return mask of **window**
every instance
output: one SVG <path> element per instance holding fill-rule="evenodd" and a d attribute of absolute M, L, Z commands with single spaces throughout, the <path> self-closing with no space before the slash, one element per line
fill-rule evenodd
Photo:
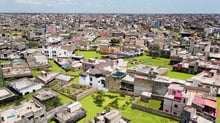
<path fill-rule="evenodd" d="M 176 108 L 178 108 L 178 105 L 176 104 L 173 106 Z"/>
<path fill-rule="evenodd" d="M 168 112 L 168 110 L 165 110 L 165 112 Z"/>
<path fill-rule="evenodd" d="M 173 114 L 177 115 L 176 111 L 175 113 L 174 111 Z"/>
<path fill-rule="evenodd" d="M 184 103 L 186 103 L 186 99 L 184 97 L 183 102 Z"/>
<path fill-rule="evenodd" d="M 92 77 L 90 77 L 90 81 L 92 81 Z"/>
<path fill-rule="evenodd" d="M 30 116 L 26 119 L 31 120 L 34 118 L 33 114 L 32 116 Z"/>
<path fill-rule="evenodd" d="M 44 114 L 43 114 L 39 117 L 42 118 L 44 117 Z"/>

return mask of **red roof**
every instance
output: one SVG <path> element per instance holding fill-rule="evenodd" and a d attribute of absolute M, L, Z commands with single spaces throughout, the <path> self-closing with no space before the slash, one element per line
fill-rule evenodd
<path fill-rule="evenodd" d="M 205 105 L 212 108 L 216 109 L 217 107 L 217 103 L 214 101 L 207 99 L 205 99 L 204 102 Z"/>
<path fill-rule="evenodd" d="M 202 97 L 196 96 L 195 97 L 193 100 L 193 103 L 201 107 L 204 107 L 204 99 Z"/>
<path fill-rule="evenodd" d="M 181 99 L 182 97 L 182 93 L 176 93 L 174 97 L 176 99 Z"/>

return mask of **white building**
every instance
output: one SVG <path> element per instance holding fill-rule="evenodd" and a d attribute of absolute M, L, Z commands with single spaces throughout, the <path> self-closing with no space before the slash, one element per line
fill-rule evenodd
<path fill-rule="evenodd" d="M 80 83 L 80 84 L 84 85 L 88 85 L 96 87 L 98 87 L 98 90 L 108 91 L 107 86 L 106 79 L 106 75 L 110 72 L 96 68 L 93 69 L 90 69 L 86 72 L 81 73 L 79 77 Z"/>
<path fill-rule="evenodd" d="M 63 41 L 63 37 L 49 37 L 48 39 L 47 37 L 47 42 L 52 43 L 58 43 L 62 41 Z"/>
<path fill-rule="evenodd" d="M 37 83 L 32 80 L 31 80 L 27 78 L 23 78 L 21 79 L 15 80 L 8 82 L 8 86 L 12 88 L 22 95 L 22 96 L 33 92 L 38 90 L 42 88 L 43 84 L 41 83 Z"/>
<path fill-rule="evenodd" d="M 71 58 L 75 49 L 76 48 L 72 45 L 65 45 L 55 46 L 51 45 L 53 46 L 44 46 L 42 49 L 42 53 L 48 57 L 50 59 L 52 59 L 58 57 L 64 57 Z"/>

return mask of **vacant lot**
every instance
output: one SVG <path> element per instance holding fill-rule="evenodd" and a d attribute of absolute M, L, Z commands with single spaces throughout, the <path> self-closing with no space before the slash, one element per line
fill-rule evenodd
<path fill-rule="evenodd" d="M 128 67 L 137 66 L 135 65 L 143 64 L 147 65 L 156 66 L 164 67 L 169 69 L 168 73 L 164 76 L 167 76 L 173 78 L 185 80 L 190 78 L 194 76 L 191 74 L 189 74 L 177 72 L 172 71 L 172 65 L 169 65 L 170 60 L 169 59 L 161 58 L 157 58 L 153 59 L 151 58 L 153 57 L 144 55 L 142 56 L 135 57 L 133 58 L 129 58 L 125 60 L 129 61 Z"/>
<path fill-rule="evenodd" d="M 97 51 L 76 51 L 75 54 L 80 54 L 85 56 L 83 57 L 87 60 L 90 58 L 96 58 L 94 59 L 98 58 L 101 58 L 101 54 L 96 52 Z"/>
<path fill-rule="evenodd" d="M 83 123 L 88 120 L 93 120 L 96 114 L 102 112 L 106 107 L 110 107 L 110 109 L 114 109 L 114 105 L 111 105 L 113 101 L 114 102 L 117 98 L 118 106 L 117 104 L 119 110 L 121 111 L 123 116 L 129 118 L 134 123 L 177 123 L 177 121 L 172 120 L 162 117 L 158 116 L 148 113 L 137 110 L 131 108 L 131 102 L 132 102 L 134 98 L 129 96 L 122 96 L 118 94 L 113 93 L 105 92 L 104 97 L 104 101 L 102 104 L 102 106 L 96 104 L 93 97 L 97 94 L 94 94 L 85 98 L 80 101 L 85 109 L 87 110 L 87 116 L 83 119 L 79 121 L 79 123 Z"/>

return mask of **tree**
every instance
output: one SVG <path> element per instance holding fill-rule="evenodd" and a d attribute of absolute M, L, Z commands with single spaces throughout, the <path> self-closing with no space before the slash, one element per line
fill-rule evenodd
<path fill-rule="evenodd" d="M 104 92 L 102 91 L 98 91 L 96 96 L 95 97 L 95 102 L 98 106 L 102 106 L 102 103 L 105 101 L 104 96 Z"/>
<path fill-rule="evenodd" d="M 159 44 L 151 44 L 149 48 L 149 53 L 152 57 L 153 58 L 160 57 L 160 48 Z"/>
<path fill-rule="evenodd" d="M 113 46 L 120 44 L 121 41 L 119 39 L 113 38 L 110 40 L 110 44 Z"/>

